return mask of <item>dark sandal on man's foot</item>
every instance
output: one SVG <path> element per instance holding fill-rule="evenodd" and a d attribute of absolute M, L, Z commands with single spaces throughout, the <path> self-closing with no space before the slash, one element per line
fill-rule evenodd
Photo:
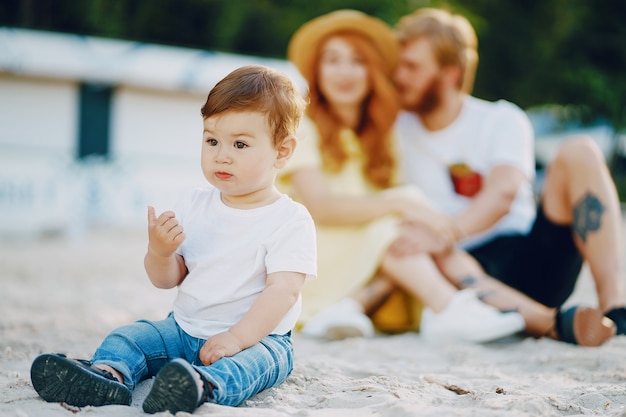
<path fill-rule="evenodd" d="M 564 310 L 558 309 L 555 318 L 555 334 L 553 338 L 566 342 L 583 346 L 599 346 L 616 335 L 616 327 L 612 320 L 608 319 L 599 309 L 588 307 L 574 306 Z"/>
<path fill-rule="evenodd" d="M 35 358 L 31 367 L 31 380 L 34 388 L 41 397 L 48 402 L 63 402 L 69 405 L 80 407 L 87 406 L 100 406 L 116 404 L 121 405 L 130 405 L 132 398 L 131 390 L 120 382 L 109 372 L 97 368 L 88 361 L 68 358 L 62 354 L 43 354 Z"/>
<path fill-rule="evenodd" d="M 605 316 L 612 320 L 616 325 L 617 329 L 616 334 L 619 335 L 626 335 L 626 307 L 618 307 L 620 308 L 615 308 L 606 313 Z"/>

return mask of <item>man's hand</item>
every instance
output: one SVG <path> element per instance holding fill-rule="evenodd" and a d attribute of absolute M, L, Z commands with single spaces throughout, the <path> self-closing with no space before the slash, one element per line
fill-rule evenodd
<path fill-rule="evenodd" d="M 422 228 L 428 228 L 431 234 L 441 236 L 441 240 L 447 240 L 454 239 L 454 225 L 452 219 L 446 214 L 436 208 L 419 192 L 413 188 L 403 187 L 398 189 L 392 189 L 382 192 L 381 195 L 389 201 L 396 207 L 396 211 L 401 217 L 404 222 L 421 225 Z"/>
<path fill-rule="evenodd" d="M 420 253 L 426 253 L 434 255 L 441 255 L 446 253 L 452 249 L 454 245 L 454 238 L 450 235 L 443 235 L 435 233 L 430 227 L 417 223 L 412 223 L 404 222 L 401 227 L 401 232 L 398 238 L 390 245 L 389 250 L 391 255 L 399 257 L 405 256 L 409 256 Z"/>
<path fill-rule="evenodd" d="M 155 210 L 153 206 L 148 206 L 148 226 L 149 242 L 148 251 L 162 257 L 167 257 L 171 256 L 187 237 L 184 233 L 183 228 L 175 217 L 175 213 L 171 211 L 165 211 L 157 218 L 155 214 Z"/>
<path fill-rule="evenodd" d="M 404 221 L 408 226 L 410 228 L 414 228 L 417 233 L 421 236 L 423 234 L 428 235 L 429 241 L 434 240 L 431 243 L 450 245 L 455 243 L 454 223 L 451 218 L 447 215 L 431 207 L 424 207 L 422 210 L 422 216 L 418 219 L 413 219 L 409 217 L 405 217 Z"/>
<path fill-rule="evenodd" d="M 205 366 L 211 365 L 212 364 L 223 357 L 230 357 L 242 351 L 242 349 L 239 341 L 235 335 L 229 331 L 218 333 L 218 334 L 208 339 L 207 340 L 201 349 L 200 354 L 200 359 Z"/>

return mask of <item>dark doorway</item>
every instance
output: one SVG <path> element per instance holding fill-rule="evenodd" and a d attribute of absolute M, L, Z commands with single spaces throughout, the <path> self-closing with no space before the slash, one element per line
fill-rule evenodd
<path fill-rule="evenodd" d="M 79 109 L 79 131 L 78 158 L 83 159 L 94 156 L 108 159 L 110 150 L 110 125 L 111 103 L 113 88 L 107 85 L 85 84 L 80 84 Z"/>

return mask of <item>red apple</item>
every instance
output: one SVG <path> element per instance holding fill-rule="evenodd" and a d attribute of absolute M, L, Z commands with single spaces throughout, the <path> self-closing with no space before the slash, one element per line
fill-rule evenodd
<path fill-rule="evenodd" d="M 449 170 L 450 176 L 456 193 L 468 197 L 472 197 L 481 190 L 482 182 L 482 178 L 481 174 L 473 170 L 465 163 L 457 163 L 450 165 Z"/>

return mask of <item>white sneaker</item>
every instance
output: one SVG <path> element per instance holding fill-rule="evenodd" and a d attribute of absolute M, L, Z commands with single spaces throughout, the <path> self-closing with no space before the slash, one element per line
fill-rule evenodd
<path fill-rule="evenodd" d="M 374 327 L 369 317 L 363 311 L 363 307 L 355 300 L 351 298 L 346 298 L 322 311 L 314 316 L 304 324 L 300 332 L 311 337 L 324 338 L 332 340 L 341 340 L 350 337 L 370 337 L 374 335 Z"/>
<path fill-rule="evenodd" d="M 466 289 L 458 292 L 451 300 L 447 307 L 441 312 L 436 314 L 429 309 L 424 309 L 421 320 L 420 329 L 423 338 L 430 342 L 449 342 L 456 341 L 480 343 L 494 340 L 517 333 L 525 328 L 525 322 L 522 316 L 516 312 L 508 312 L 504 313 L 480 301 L 477 296 L 475 291 L 471 289 Z"/>

